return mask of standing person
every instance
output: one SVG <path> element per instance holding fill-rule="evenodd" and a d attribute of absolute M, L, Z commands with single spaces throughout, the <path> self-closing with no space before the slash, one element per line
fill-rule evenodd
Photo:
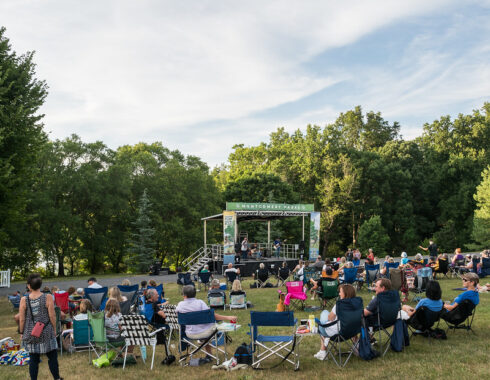
<path fill-rule="evenodd" d="M 241 250 L 242 260 L 246 260 L 247 259 L 248 249 L 248 241 L 247 237 L 244 237 L 244 238 L 241 245 Z"/>
<path fill-rule="evenodd" d="M 275 257 L 278 258 L 280 257 L 281 243 L 281 241 L 279 237 L 277 237 L 274 241 L 274 243 Z"/>
<path fill-rule="evenodd" d="M 423 247 L 419 245 L 418 247 L 423 250 L 426 251 L 430 252 L 429 253 L 430 258 L 434 258 L 434 260 L 437 258 L 439 249 L 438 248 L 436 244 L 431 240 L 429 242 L 429 246 L 426 248 Z"/>
<path fill-rule="evenodd" d="M 37 380 L 40 358 L 40 354 L 46 354 L 48 358 L 48 365 L 53 378 L 56 380 L 60 379 L 57 355 L 57 344 L 55 332 L 56 318 L 53 299 L 51 296 L 41 293 L 42 277 L 38 274 L 30 274 L 27 279 L 27 286 L 30 293 L 21 299 L 19 308 L 20 322 L 19 326 L 21 333 L 22 346 L 29 352 L 30 359 L 29 364 L 29 371 L 31 380 Z M 39 337 L 32 336 L 32 331 L 37 322 L 43 323 L 44 327 Z"/>

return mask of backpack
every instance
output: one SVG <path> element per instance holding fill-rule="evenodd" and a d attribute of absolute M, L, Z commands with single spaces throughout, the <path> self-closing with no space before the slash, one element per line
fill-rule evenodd
<path fill-rule="evenodd" d="M 379 352 L 373 349 L 369 338 L 369 334 L 365 326 L 364 325 L 361 329 L 361 337 L 359 341 L 359 345 L 358 352 L 359 350 L 359 355 L 362 359 L 367 361 L 375 358 L 379 356 Z"/>
<path fill-rule="evenodd" d="M 245 343 L 242 343 L 242 345 L 238 346 L 234 354 L 234 358 L 237 360 L 237 364 L 241 364 L 252 365 L 252 352 L 250 348 L 250 346 Z"/>
<path fill-rule="evenodd" d="M 431 338 L 445 340 L 447 339 L 447 336 L 444 330 L 439 328 L 434 328 L 436 329 L 431 329 L 429 334 Z"/>

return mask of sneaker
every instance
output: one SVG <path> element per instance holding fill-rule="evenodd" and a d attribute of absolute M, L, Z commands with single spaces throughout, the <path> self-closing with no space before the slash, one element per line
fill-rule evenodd
<path fill-rule="evenodd" d="M 325 350 L 321 350 L 317 352 L 314 356 L 316 359 L 321 360 L 325 360 L 327 356 L 327 352 Z"/>
<path fill-rule="evenodd" d="M 211 356 L 207 355 L 206 357 L 199 359 L 199 363 L 200 365 L 209 363 L 213 361 L 213 358 Z"/>

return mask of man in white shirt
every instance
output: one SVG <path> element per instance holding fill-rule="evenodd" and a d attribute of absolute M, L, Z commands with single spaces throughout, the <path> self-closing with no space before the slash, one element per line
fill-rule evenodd
<path fill-rule="evenodd" d="M 229 263 L 227 268 L 224 273 L 226 274 L 228 272 L 233 272 L 237 274 L 238 276 L 240 273 L 240 269 L 238 268 L 234 268 L 232 263 Z"/>
<path fill-rule="evenodd" d="M 101 285 L 97 283 L 97 281 L 95 277 L 92 277 L 88 279 L 88 288 L 97 289 L 103 288 L 102 287 Z"/>

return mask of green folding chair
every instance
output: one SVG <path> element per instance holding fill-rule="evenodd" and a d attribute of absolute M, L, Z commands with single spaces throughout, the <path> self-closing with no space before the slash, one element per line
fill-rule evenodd
<path fill-rule="evenodd" d="M 103 354 L 108 352 L 108 350 L 114 348 L 120 353 L 121 353 L 125 346 L 125 341 L 122 339 L 121 341 L 113 342 L 108 341 L 106 335 L 105 320 L 105 316 L 103 311 L 94 313 L 88 312 L 88 320 L 90 327 L 88 331 L 89 349 L 89 363 L 93 362 L 92 361 L 91 356 L 92 350 L 98 358 Z M 89 335 L 92 330 L 93 336 Z"/>

